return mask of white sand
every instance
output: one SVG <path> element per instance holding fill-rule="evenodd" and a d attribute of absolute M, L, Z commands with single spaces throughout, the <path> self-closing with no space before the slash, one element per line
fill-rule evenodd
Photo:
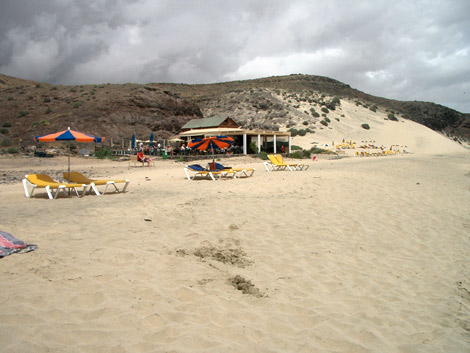
<path fill-rule="evenodd" d="M 72 158 L 72 168 L 95 177 L 128 177 L 131 181 L 128 193 L 52 200 L 43 197 L 25 198 L 20 182 L 0 185 L 0 229 L 40 247 L 34 252 L 12 255 L 0 260 L 0 299 L 3 304 L 0 325 L 0 352 L 466 352 L 470 346 L 470 276 L 468 262 L 470 250 L 470 153 L 462 148 L 454 150 L 443 137 L 433 142 L 435 132 L 402 140 L 416 149 L 413 155 L 332 160 L 322 156 L 305 172 L 266 172 L 260 160 L 244 157 L 222 161 L 234 167 L 247 166 L 257 168 L 254 176 L 246 179 L 211 181 L 189 181 L 184 178 L 183 164 L 170 161 L 157 161 L 155 168 L 128 168 L 127 163 Z M 23 160 L 0 159 L 4 172 L 23 174 L 49 170 L 52 174 L 64 170 L 65 158 Z M 228 282 L 237 274 L 256 286 L 251 294 L 244 294 Z M 432 144 L 439 154 L 421 153 L 418 147 Z"/>

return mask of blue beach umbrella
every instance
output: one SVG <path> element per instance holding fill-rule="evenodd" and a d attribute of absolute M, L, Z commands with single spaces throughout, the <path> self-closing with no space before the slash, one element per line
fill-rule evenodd
<path fill-rule="evenodd" d="M 131 149 L 134 149 L 136 144 L 136 141 L 135 134 L 132 134 L 131 143 Z"/>

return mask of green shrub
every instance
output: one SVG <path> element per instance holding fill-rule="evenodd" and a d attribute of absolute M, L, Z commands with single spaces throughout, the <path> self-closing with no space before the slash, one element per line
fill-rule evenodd
<path fill-rule="evenodd" d="M 15 99 L 12 97 L 8 97 L 7 99 L 8 101 L 12 101 Z"/>
<path fill-rule="evenodd" d="M 320 117 L 320 114 L 316 112 L 313 112 L 312 115 L 314 117 Z"/>
<path fill-rule="evenodd" d="M 261 158 L 263 160 L 267 160 L 268 158 L 268 154 L 266 152 L 262 151 L 258 154 L 259 158 Z"/>
<path fill-rule="evenodd" d="M 331 103 L 337 106 L 341 105 L 340 99 L 338 97 L 334 97 Z"/>
<path fill-rule="evenodd" d="M 378 108 L 377 105 L 374 105 L 369 108 L 369 109 L 374 112 L 376 112 Z"/>
<path fill-rule="evenodd" d="M 7 134 L 9 133 L 9 129 L 7 128 L 0 128 L 0 133 L 3 134 Z"/>
<path fill-rule="evenodd" d="M 320 123 L 325 126 L 328 126 L 328 122 L 324 121 L 326 120 L 321 120 Z"/>
<path fill-rule="evenodd" d="M 255 142 L 251 142 L 249 146 L 249 151 L 250 149 L 251 153 L 256 154 L 258 153 L 258 147 L 256 143 Z"/>
<path fill-rule="evenodd" d="M 75 108 L 75 109 L 80 107 L 83 103 L 80 101 L 78 102 L 77 102 L 73 104 L 73 108 Z"/>
<path fill-rule="evenodd" d="M 298 135 L 303 136 L 305 136 L 307 132 L 305 129 L 301 129 L 298 131 Z"/>
<path fill-rule="evenodd" d="M 302 159 L 303 157 L 302 151 L 300 150 L 298 151 L 296 151 L 290 154 L 289 157 L 298 159 Z"/>
<path fill-rule="evenodd" d="M 329 110 L 325 107 L 322 107 L 321 110 L 323 112 L 327 114 L 328 112 L 329 114 Z"/>
<path fill-rule="evenodd" d="M 49 97 L 45 97 L 43 101 L 44 103 L 48 103 L 52 101 L 51 100 Z"/>
<path fill-rule="evenodd" d="M 303 124 L 303 125 L 307 125 L 310 123 L 308 121 L 304 121 Z"/>
<path fill-rule="evenodd" d="M 324 120 L 329 123 L 332 121 L 327 117 L 325 117 Z"/>
<path fill-rule="evenodd" d="M 12 145 L 12 141 L 8 138 L 6 138 L 2 140 L 0 144 L 2 145 L 0 146 L 7 147 Z"/>
<path fill-rule="evenodd" d="M 21 111 L 17 113 L 17 117 L 20 118 L 27 116 L 29 113 L 28 111 Z"/>
<path fill-rule="evenodd" d="M 113 157 L 113 153 L 111 149 L 109 147 L 105 146 L 101 148 L 96 150 L 94 156 L 100 159 L 108 158 L 112 158 Z"/>
<path fill-rule="evenodd" d="M 8 127 L 6 128 L 11 127 L 12 127 L 12 123 L 7 121 L 5 122 L 4 122 L 2 126 L 4 127 Z"/>
<path fill-rule="evenodd" d="M 53 111 L 48 107 L 45 112 L 45 114 L 49 114 Z"/>
<path fill-rule="evenodd" d="M 8 148 L 7 153 L 12 154 L 17 154 L 18 152 L 17 148 L 13 147 L 9 147 L 11 148 Z"/>
<path fill-rule="evenodd" d="M 298 130 L 294 128 L 292 128 L 288 130 L 290 131 L 288 132 L 291 132 L 291 136 L 294 137 L 298 135 Z"/>
<path fill-rule="evenodd" d="M 291 148 L 291 150 L 295 150 L 293 151 L 298 150 L 302 150 L 302 147 L 296 145 L 292 145 Z"/>
<path fill-rule="evenodd" d="M 330 152 L 326 150 L 321 148 L 316 147 L 312 147 L 310 150 L 311 153 L 314 154 L 318 154 L 327 153 Z"/>
<path fill-rule="evenodd" d="M 369 128 L 371 127 L 367 124 L 362 124 L 361 127 L 367 130 L 371 129 Z"/>
<path fill-rule="evenodd" d="M 34 122 L 33 124 L 33 128 L 38 128 L 40 124 L 38 123 L 40 122 Z"/>
<path fill-rule="evenodd" d="M 396 117 L 395 116 L 393 113 L 389 113 L 391 114 L 388 114 L 388 119 L 394 121 L 398 121 L 398 118 Z"/>
<path fill-rule="evenodd" d="M 41 125 L 45 126 L 49 126 L 50 124 L 49 120 L 45 119 L 44 119 L 40 121 Z"/>

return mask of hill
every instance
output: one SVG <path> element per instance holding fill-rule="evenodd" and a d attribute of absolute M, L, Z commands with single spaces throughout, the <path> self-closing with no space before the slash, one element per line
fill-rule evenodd
<path fill-rule="evenodd" d="M 352 103 L 356 114 L 366 116 L 377 114 L 377 119 L 396 121 L 400 119 L 407 119 L 417 122 L 437 131 L 441 131 L 459 142 L 470 140 L 470 116 L 440 105 L 428 102 L 406 102 L 372 96 L 352 88 L 348 85 L 326 77 L 305 75 L 294 75 L 211 84 L 174 84 L 168 83 L 77 85 L 72 86 L 54 85 L 0 75 L 0 142 L 3 147 L 20 145 L 25 146 L 34 144 L 33 137 L 71 127 L 77 130 L 103 136 L 117 143 L 129 139 L 133 132 L 140 138 L 147 138 L 152 131 L 158 138 L 165 138 L 178 132 L 182 125 L 194 118 L 217 116 L 230 116 L 246 128 L 281 129 L 295 129 L 313 132 L 323 129 L 342 131 L 348 127 L 340 122 L 346 115 L 341 112 L 341 107 Z"/>

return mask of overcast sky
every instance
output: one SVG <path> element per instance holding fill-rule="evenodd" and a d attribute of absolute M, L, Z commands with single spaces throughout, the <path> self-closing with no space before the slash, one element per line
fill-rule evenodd
<path fill-rule="evenodd" d="M 367 93 L 392 99 L 432 101 L 470 114 L 470 0 L 412 0 L 408 1 L 354 0 L 92 0 L 0 0 L 0 73 L 22 78 L 57 84 L 174 82 L 179 83 L 211 83 L 297 73 L 328 76 Z"/>

